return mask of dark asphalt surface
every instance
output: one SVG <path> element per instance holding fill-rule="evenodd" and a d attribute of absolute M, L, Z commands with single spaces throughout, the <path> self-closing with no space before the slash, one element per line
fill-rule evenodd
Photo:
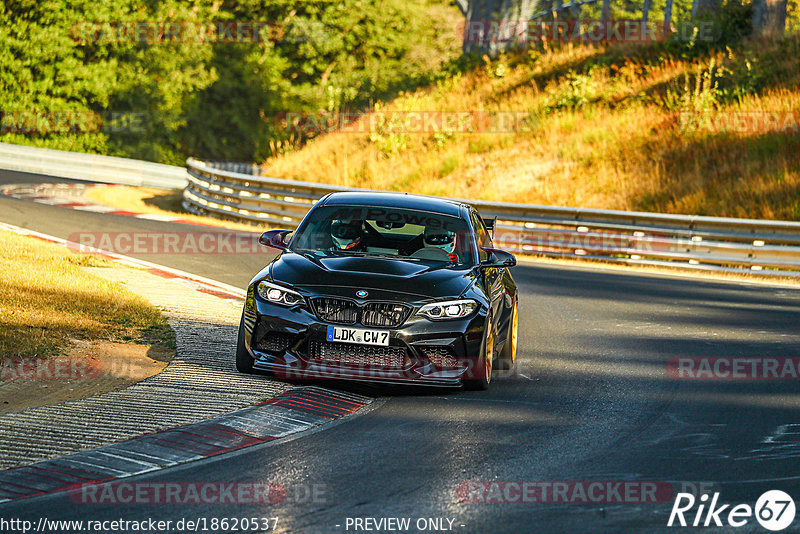
<path fill-rule="evenodd" d="M 278 505 L 80 504 L 61 493 L 0 506 L 0 518 L 59 519 L 163 519 L 277 516 L 279 532 L 355 532 L 346 519 L 399 517 L 452 519 L 455 532 L 651 532 L 665 530 L 673 496 L 656 503 L 460 503 L 456 490 L 466 481 L 656 481 L 678 490 L 704 484 L 725 503 L 753 503 L 766 490 L 781 489 L 800 499 L 800 398 L 797 380 L 674 380 L 666 372 L 667 361 L 678 356 L 800 357 L 800 291 L 774 287 L 528 263 L 513 270 L 520 289 L 520 347 L 517 373 L 496 377 L 489 392 L 356 389 L 379 398 L 370 410 L 312 433 L 130 479 L 136 482 L 276 482 L 287 487 L 288 498 Z M 62 237 L 77 231 L 175 231 L 175 224 L 87 213 L 0 197 L 0 220 Z M 152 255 L 140 257 L 242 287 L 267 260 L 267 255 Z M 722 531 L 765 532 L 752 518 L 745 527 Z M 22 182 L 18 173 L 0 174 L 0 183 Z M 314 499 L 303 498 L 307 488 L 322 492 Z M 786 532 L 800 531 L 799 519 Z M 686 518 L 693 520 L 696 506 Z"/>

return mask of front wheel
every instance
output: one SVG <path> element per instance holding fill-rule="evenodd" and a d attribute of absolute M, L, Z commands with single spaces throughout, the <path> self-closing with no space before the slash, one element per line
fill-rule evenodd
<path fill-rule="evenodd" d="M 465 389 L 470 390 L 487 390 L 491 381 L 494 353 L 494 330 L 492 324 L 491 318 L 488 318 L 487 325 L 482 350 L 476 366 L 473 372 L 475 378 L 465 379 L 464 384 Z"/>
<path fill-rule="evenodd" d="M 516 365 L 516 357 L 518 345 L 518 325 L 519 321 L 518 312 L 518 303 L 515 297 L 512 312 L 507 331 L 507 336 L 502 350 L 499 356 L 497 368 L 503 370 L 513 370 Z"/>
<path fill-rule="evenodd" d="M 245 336 L 244 322 L 243 321 L 244 317 L 242 317 L 238 331 L 236 353 L 236 367 L 239 372 L 246 373 L 253 373 L 255 372 L 253 368 L 254 360 L 246 349 L 244 336 Z"/>

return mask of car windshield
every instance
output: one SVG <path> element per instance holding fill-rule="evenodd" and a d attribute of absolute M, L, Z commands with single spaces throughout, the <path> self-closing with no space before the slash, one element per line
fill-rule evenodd
<path fill-rule="evenodd" d="M 395 208 L 359 206 L 324 206 L 312 210 L 292 240 L 291 248 L 294 252 L 322 256 L 346 255 L 392 257 L 422 261 L 446 263 L 456 265 L 474 263 L 474 250 L 468 225 L 464 219 L 432 212 Z"/>

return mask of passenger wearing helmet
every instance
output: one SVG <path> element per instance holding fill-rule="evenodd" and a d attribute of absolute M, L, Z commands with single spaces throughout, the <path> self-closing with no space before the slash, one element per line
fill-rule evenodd
<path fill-rule="evenodd" d="M 456 236 L 455 232 L 450 231 L 437 228 L 426 227 L 423 236 L 425 248 L 438 248 L 444 251 L 448 256 L 452 262 L 456 263 L 460 260 L 455 252 L 456 240 Z"/>
<path fill-rule="evenodd" d="M 331 236 L 334 246 L 334 250 L 358 251 L 363 250 L 364 244 L 364 237 L 363 222 L 360 220 L 340 220 L 336 219 L 331 222 Z"/>

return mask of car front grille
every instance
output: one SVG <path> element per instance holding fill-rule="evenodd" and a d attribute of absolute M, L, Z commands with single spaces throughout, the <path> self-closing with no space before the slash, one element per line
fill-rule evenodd
<path fill-rule="evenodd" d="M 386 369 L 401 369 L 404 364 L 406 353 L 406 348 L 396 346 L 374 346 L 331 342 L 315 340 L 311 340 L 309 344 L 308 359 L 314 361 L 341 364 L 357 365 L 367 367 L 378 367 Z"/>
<path fill-rule="evenodd" d="M 350 300 L 326 297 L 313 298 L 314 309 L 318 317 L 325 322 L 350 325 L 360 323 L 365 326 L 378 327 L 398 327 L 403 324 L 411 312 L 411 307 L 405 304 L 388 302 L 370 302 L 360 306 L 355 302 Z"/>
<path fill-rule="evenodd" d="M 339 299 L 323 297 L 314 299 L 313 302 L 317 316 L 323 321 L 341 324 L 354 324 L 359 320 L 360 308 L 355 302 L 343 299 Z"/>
<path fill-rule="evenodd" d="M 385 327 L 396 327 L 401 325 L 407 318 L 411 310 L 409 306 L 403 304 L 393 303 L 368 303 L 362 308 L 361 323 L 366 326 Z"/>
<path fill-rule="evenodd" d="M 458 367 L 458 361 L 453 352 L 449 347 L 439 346 L 427 346 L 419 348 L 424 356 L 428 358 L 434 365 L 440 368 L 447 368 Z"/>

